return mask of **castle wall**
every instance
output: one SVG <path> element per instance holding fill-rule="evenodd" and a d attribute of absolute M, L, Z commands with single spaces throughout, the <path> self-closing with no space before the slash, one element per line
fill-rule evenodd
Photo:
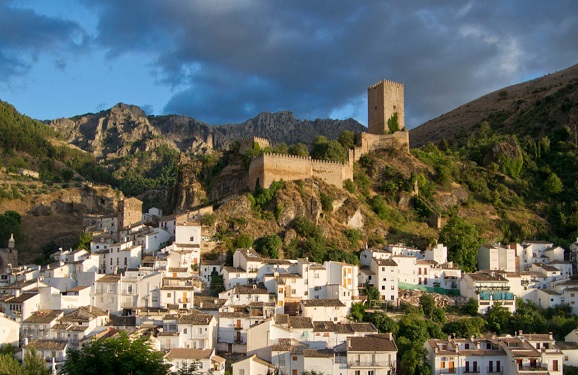
<path fill-rule="evenodd" d="M 361 144 L 355 147 L 354 152 L 354 160 L 358 161 L 362 155 L 367 154 L 368 152 L 380 149 L 395 148 L 400 148 L 409 153 L 409 132 L 405 131 L 399 131 L 393 133 L 380 135 L 365 133 L 361 133 Z"/>
<path fill-rule="evenodd" d="M 241 154 L 245 154 L 247 150 L 252 149 L 255 142 L 259 145 L 260 149 L 267 148 L 265 147 L 270 147 L 270 144 L 268 139 L 257 137 L 249 137 L 247 138 L 243 138 L 239 140 L 239 153 Z"/>
<path fill-rule="evenodd" d="M 400 130 L 405 128 L 404 99 L 404 88 L 403 84 L 398 83 L 387 80 L 382 80 L 368 88 L 368 133 L 378 135 L 385 134 L 390 132 L 386 122 L 396 111 L 398 115 L 398 122 Z"/>
<path fill-rule="evenodd" d="M 340 188 L 343 186 L 343 170 L 346 165 L 342 163 L 325 161 L 319 160 L 312 160 L 312 168 L 313 176 L 321 179 L 327 183 L 336 186 Z"/>
<path fill-rule="evenodd" d="M 249 188 L 253 191 L 258 181 L 263 188 L 268 188 L 273 181 L 283 180 L 286 181 L 301 180 L 313 177 L 319 178 L 323 180 L 327 183 L 341 188 L 345 179 L 353 179 L 353 152 L 349 152 L 349 163 L 344 163 L 316 160 L 309 158 L 287 155 L 268 153 L 263 154 L 253 159 L 249 169 Z"/>
<path fill-rule="evenodd" d="M 265 188 L 269 187 L 273 181 L 277 181 L 282 179 L 285 181 L 299 180 L 312 177 L 312 167 L 310 158 L 287 155 L 269 153 L 265 153 L 253 159 L 250 166 L 249 175 L 249 189 L 254 190 L 258 178 L 260 185 Z"/>

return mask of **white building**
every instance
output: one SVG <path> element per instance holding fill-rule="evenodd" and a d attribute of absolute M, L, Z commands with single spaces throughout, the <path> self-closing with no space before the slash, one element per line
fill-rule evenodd
<path fill-rule="evenodd" d="M 480 314 L 485 314 L 489 308 L 498 302 L 508 309 L 510 312 L 514 313 L 516 308 L 515 303 L 516 296 L 510 292 L 510 288 L 509 281 L 497 272 L 487 271 L 481 271 L 474 273 L 467 273 L 461 278 L 460 287 L 461 296 L 469 298 L 473 298 L 478 301 Z"/>

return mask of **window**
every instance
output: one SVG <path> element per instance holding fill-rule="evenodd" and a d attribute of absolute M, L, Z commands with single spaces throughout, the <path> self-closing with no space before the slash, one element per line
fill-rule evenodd
<path fill-rule="evenodd" d="M 380 289 L 385 290 L 385 285 L 382 285 L 382 288 Z"/>
<path fill-rule="evenodd" d="M 168 294 L 167 292 L 167 297 L 170 298 L 171 298 L 172 294 L 169 292 Z"/>
<path fill-rule="evenodd" d="M 297 356 L 293 356 L 292 359 L 293 361 L 297 361 Z"/>
<path fill-rule="evenodd" d="M 239 371 L 239 375 L 245 375 L 245 370 L 244 369 L 240 369 Z"/>
<path fill-rule="evenodd" d="M 183 333 L 186 334 L 188 333 L 188 329 L 186 328 L 184 328 Z"/>

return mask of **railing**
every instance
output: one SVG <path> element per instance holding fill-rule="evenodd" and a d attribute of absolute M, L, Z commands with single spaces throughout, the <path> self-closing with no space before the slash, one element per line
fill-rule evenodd
<path fill-rule="evenodd" d="M 234 328 L 236 330 L 241 330 L 243 329 L 242 325 L 235 325 Z"/>
<path fill-rule="evenodd" d="M 392 366 L 392 362 L 386 361 L 353 361 L 348 363 L 350 368 L 359 367 L 390 367 Z"/>
<path fill-rule="evenodd" d="M 494 366 L 494 368 L 490 368 L 488 365 L 487 372 L 487 373 L 492 374 L 496 374 L 501 375 L 503 374 L 503 370 L 501 367 L 498 371 Z"/>
<path fill-rule="evenodd" d="M 235 338 L 234 341 L 234 343 L 243 343 L 243 339 L 241 338 Z"/>

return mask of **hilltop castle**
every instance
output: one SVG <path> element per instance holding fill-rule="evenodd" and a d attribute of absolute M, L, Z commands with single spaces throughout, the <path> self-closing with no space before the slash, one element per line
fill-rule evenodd
<path fill-rule="evenodd" d="M 309 157 L 300 157 L 291 155 L 264 153 L 254 158 L 251 162 L 249 169 L 248 185 L 251 190 L 255 189 L 257 181 L 264 188 L 268 188 L 273 181 L 282 179 L 286 181 L 304 179 L 314 177 L 322 179 L 327 183 L 341 188 L 347 179 L 353 180 L 353 163 L 369 152 L 376 150 L 397 147 L 409 153 L 409 134 L 405 129 L 404 100 L 404 84 L 383 80 L 368 88 L 368 133 L 362 133 L 358 143 L 354 148 L 348 151 L 348 159 L 345 163 L 316 160 Z M 240 152 L 244 153 L 256 143 L 262 148 L 269 147 L 269 141 L 263 138 L 251 137 L 240 141 Z"/>

